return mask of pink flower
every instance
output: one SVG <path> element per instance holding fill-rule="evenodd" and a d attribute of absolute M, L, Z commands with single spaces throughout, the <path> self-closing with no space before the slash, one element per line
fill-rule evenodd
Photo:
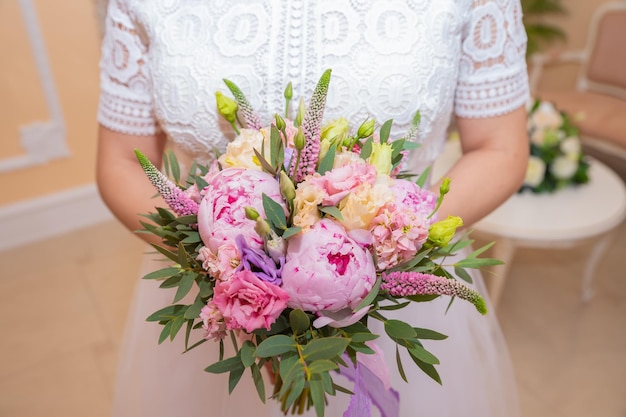
<path fill-rule="evenodd" d="M 262 201 L 262 194 L 266 194 L 275 201 L 285 207 L 284 203 L 280 194 L 279 183 L 271 175 L 261 171 L 247 170 L 240 168 L 229 168 L 220 172 L 212 178 L 205 190 L 205 195 L 199 206 L 198 215 L 198 227 L 201 238 L 206 247 L 216 256 L 220 247 L 226 243 L 235 245 L 235 239 L 238 235 L 242 235 L 250 247 L 263 248 L 263 240 L 254 230 L 256 222 L 246 218 L 245 207 L 253 207 L 263 217 L 265 216 Z"/>
<path fill-rule="evenodd" d="M 347 164 L 343 166 L 337 167 L 327 172 L 322 176 L 317 176 L 309 177 L 306 181 L 316 185 L 326 191 L 328 195 L 321 203 L 325 206 L 333 206 L 338 204 L 340 200 L 347 196 L 351 191 L 355 190 L 361 185 L 366 183 L 373 185 L 375 182 L 377 173 L 375 167 L 367 163 L 359 158 L 359 159 Z"/>
<path fill-rule="evenodd" d="M 202 262 L 202 266 L 213 278 L 223 280 L 229 280 L 235 272 L 235 270 L 241 262 L 241 255 L 236 245 L 228 241 L 219 247 L 215 253 L 211 252 L 207 247 L 200 248 L 198 258 Z"/>
<path fill-rule="evenodd" d="M 411 259 L 427 240 L 429 228 L 433 221 L 427 218 L 435 207 L 437 197 L 431 192 L 420 188 L 415 184 L 407 180 L 395 179 L 391 187 L 395 197 L 395 201 L 382 207 L 377 215 L 372 221 L 370 227 L 374 242 L 374 248 L 376 252 L 378 269 L 384 270 Z"/>
<path fill-rule="evenodd" d="M 309 231 L 290 238 L 285 263 L 282 274 L 283 288 L 289 295 L 289 307 L 302 309 L 306 311 L 319 312 L 326 310 L 337 312 L 347 307 L 353 309 L 369 293 L 376 279 L 376 273 L 371 254 L 367 250 L 348 235 L 343 227 L 331 219 L 326 218 L 313 225 Z"/>
<path fill-rule="evenodd" d="M 201 310 L 200 314 L 200 318 L 203 322 L 202 327 L 205 331 L 205 339 L 210 340 L 220 340 L 226 338 L 226 327 L 222 315 L 215 305 L 213 301 L 209 301 Z"/>
<path fill-rule="evenodd" d="M 263 328 L 269 330 L 271 326 L 286 307 L 289 296 L 285 291 L 276 285 L 271 284 L 258 278 L 251 271 L 243 270 L 234 274 L 230 281 L 220 281 L 215 285 L 213 301 L 223 316 L 228 330 L 243 329 L 248 332 Z"/>

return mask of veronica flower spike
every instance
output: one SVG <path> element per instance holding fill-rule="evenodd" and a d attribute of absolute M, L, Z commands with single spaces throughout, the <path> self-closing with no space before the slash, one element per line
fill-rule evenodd
<path fill-rule="evenodd" d="M 315 173 L 316 165 L 319 157 L 321 128 L 331 74 L 331 70 L 327 69 L 322 75 L 313 93 L 308 109 L 307 109 L 302 122 L 302 127 L 305 139 L 305 144 L 298 162 L 298 167 L 294 161 L 291 167 L 291 173 L 296 182 L 300 182 L 308 175 Z"/>
<path fill-rule="evenodd" d="M 229 80 L 225 79 L 223 80 L 233 95 L 238 105 L 245 122 L 248 129 L 259 130 L 263 127 L 260 116 L 256 113 L 251 105 L 239 87 Z"/>
<path fill-rule="evenodd" d="M 143 170 L 150 181 L 172 210 L 179 216 L 196 215 L 198 211 L 198 204 L 187 196 L 184 192 L 155 167 L 145 155 L 135 148 L 136 156 Z"/>
<path fill-rule="evenodd" d="M 416 295 L 440 295 L 455 296 L 472 303 L 481 314 L 487 314 L 486 302 L 478 292 L 453 279 L 449 279 L 435 275 L 416 272 L 397 272 L 383 273 L 382 277 L 383 281 L 379 289 L 388 291 L 390 295 L 397 297 L 404 297 Z"/>

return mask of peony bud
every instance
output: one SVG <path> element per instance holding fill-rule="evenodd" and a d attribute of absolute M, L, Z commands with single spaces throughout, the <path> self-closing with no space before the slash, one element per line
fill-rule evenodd
<path fill-rule="evenodd" d="M 271 230 L 269 223 L 264 219 L 260 217 L 256 219 L 256 223 L 254 229 L 255 231 L 259 236 L 264 238 L 270 234 Z"/>
<path fill-rule="evenodd" d="M 301 127 L 299 127 L 297 132 L 294 138 L 294 145 L 297 150 L 302 150 L 304 147 L 306 142 L 305 139 L 303 131 Z"/>
<path fill-rule="evenodd" d="M 215 92 L 216 98 L 217 107 L 220 114 L 231 124 L 235 122 L 236 118 L 236 114 L 238 107 L 236 101 L 222 94 L 220 91 Z"/>
<path fill-rule="evenodd" d="M 370 158 L 369 163 L 375 167 L 379 175 L 388 175 L 391 171 L 392 167 L 392 163 L 391 159 L 392 155 L 392 149 L 391 145 L 387 143 L 383 144 L 379 143 L 372 143 L 372 150 Z"/>
<path fill-rule="evenodd" d="M 463 225 L 463 222 L 461 218 L 457 216 L 448 216 L 448 218 L 437 222 L 431 225 L 429 230 L 428 241 L 436 246 L 443 247 L 447 246 L 455 234 L 457 228 Z"/>
<path fill-rule="evenodd" d="M 373 135 L 375 128 L 375 119 L 369 119 L 365 121 L 364 121 L 358 129 L 357 134 L 358 138 L 360 139 L 367 138 Z"/>
<path fill-rule="evenodd" d="M 280 185 L 280 190 L 281 194 L 286 200 L 290 202 L 294 200 L 296 194 L 295 187 L 293 183 L 285 171 L 280 171 L 280 177 L 279 181 Z"/>
<path fill-rule="evenodd" d="M 259 217 L 259 213 L 258 212 L 255 208 L 248 206 L 244 208 L 244 209 L 246 216 L 246 218 L 251 220 L 255 220 Z"/>

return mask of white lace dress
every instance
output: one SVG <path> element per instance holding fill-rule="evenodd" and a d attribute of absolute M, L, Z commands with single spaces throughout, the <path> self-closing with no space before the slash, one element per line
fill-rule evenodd
<path fill-rule="evenodd" d="M 135 135 L 150 135 L 163 129 L 181 157 L 210 161 L 214 147 L 223 151 L 232 131 L 216 114 L 214 91 L 226 91 L 222 78 L 232 79 L 266 121 L 284 106 L 283 89 L 291 80 L 295 96 L 308 98 L 318 78 L 327 67 L 333 70 L 325 119 L 342 116 L 359 122 L 371 115 L 381 122 L 393 117 L 395 132 L 404 132 L 415 110 L 422 112 L 420 131 L 423 146 L 411 159 L 411 168 L 418 171 L 433 161 L 441 148 L 452 111 L 462 117 L 491 117 L 511 111 L 527 103 L 528 91 L 524 54 L 526 39 L 518 0 L 110 0 L 101 60 L 102 87 L 98 121 L 112 130 Z M 147 315 L 169 303 L 173 297 L 152 281 L 139 281 L 121 350 L 114 408 L 114 416 L 281 416 L 272 400 L 262 406 L 247 375 L 229 398 L 226 379 L 202 371 L 217 358 L 217 344 L 207 343 L 183 356 L 180 342 L 157 344 L 160 325 L 144 322 Z M 446 315 L 447 299 L 400 310 L 404 320 L 451 335 L 447 340 L 426 344 L 439 358 L 443 387 L 417 371 L 409 372 L 409 385 L 396 376 L 392 381 L 401 396 L 401 415 L 501 417 L 518 415 L 515 387 L 508 353 L 494 315 L 479 316 L 468 303 L 455 302 Z M 341 416 L 347 403 L 345 396 L 330 403 L 326 416 Z M 381 340 L 379 344 L 387 351 L 390 373 L 395 376 L 395 344 Z M 147 258 L 144 273 L 157 267 Z M 405 369 L 412 370 L 411 360 L 404 358 Z M 481 277 L 476 277 L 478 289 L 483 290 Z"/>

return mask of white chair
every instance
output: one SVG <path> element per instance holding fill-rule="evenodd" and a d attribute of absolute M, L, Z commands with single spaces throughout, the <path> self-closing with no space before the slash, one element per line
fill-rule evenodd
<path fill-rule="evenodd" d="M 580 115 L 580 120 L 576 120 L 576 124 L 580 128 L 583 145 L 590 150 L 594 150 L 611 157 L 617 157 L 626 161 L 626 1 L 617 1 L 602 5 L 594 13 L 591 20 L 587 42 L 585 49 L 557 54 L 536 54 L 531 59 L 530 84 L 532 93 L 535 97 L 554 102 L 558 108 L 566 112 L 572 117 Z M 572 62 L 580 64 L 576 85 L 574 89 L 567 91 L 550 91 L 548 87 L 537 90 L 544 66 Z"/>

